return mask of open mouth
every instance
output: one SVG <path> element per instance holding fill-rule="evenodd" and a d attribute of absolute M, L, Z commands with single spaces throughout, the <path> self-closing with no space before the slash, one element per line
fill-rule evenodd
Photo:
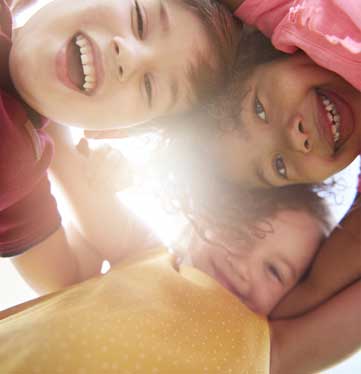
<path fill-rule="evenodd" d="M 334 153 L 336 153 L 352 134 L 354 126 L 354 121 L 352 111 L 350 107 L 340 96 L 333 92 L 328 90 L 320 88 L 316 90 L 317 94 L 318 102 L 319 119 L 321 126 L 322 133 L 324 134 Z"/>
<path fill-rule="evenodd" d="M 334 101 L 323 91 L 317 90 L 318 100 L 318 106 L 320 114 L 323 131 L 329 143 L 334 151 L 338 150 L 337 149 L 340 138 L 340 131 L 342 122 L 342 118 Z"/>
<path fill-rule="evenodd" d="M 99 81 L 96 66 L 96 58 L 94 49 L 91 42 L 88 37 L 81 33 L 77 33 L 71 40 L 67 49 L 66 60 L 68 75 L 70 81 L 80 90 L 88 94 L 92 94 L 96 89 L 99 83 Z"/>
<path fill-rule="evenodd" d="M 319 94 L 325 111 L 330 124 L 334 143 L 336 144 L 340 138 L 340 136 L 341 116 L 337 110 L 336 104 L 332 102 L 330 98 L 323 94 Z"/>

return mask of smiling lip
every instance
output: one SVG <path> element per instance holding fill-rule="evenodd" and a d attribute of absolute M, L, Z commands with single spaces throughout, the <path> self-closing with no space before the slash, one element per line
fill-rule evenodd
<path fill-rule="evenodd" d="M 336 153 L 342 145 L 346 142 L 353 132 L 354 126 L 354 120 L 353 113 L 350 107 L 346 101 L 334 92 L 329 90 L 323 89 L 318 89 L 316 93 L 317 103 L 317 127 L 320 137 L 326 139 L 326 140 L 332 151 L 332 154 Z M 321 99 L 320 94 L 325 96 L 331 100 L 334 104 L 341 118 L 340 129 L 340 139 L 337 143 L 337 148 L 336 148 L 331 127 L 331 124 Z"/>
<path fill-rule="evenodd" d="M 55 62 L 56 75 L 59 80 L 67 87 L 77 92 L 87 96 L 91 96 L 95 94 L 99 89 L 104 81 L 104 71 L 101 56 L 100 50 L 98 46 L 90 37 L 86 35 L 82 32 L 78 32 L 65 43 L 58 53 L 56 57 Z M 97 80 L 96 86 L 91 92 L 87 92 L 83 89 L 79 88 L 76 84 L 74 84 L 70 78 L 68 64 L 69 64 L 68 57 L 68 51 L 72 42 L 73 44 L 75 36 L 80 34 L 83 35 L 87 38 L 91 46 L 94 59 L 93 64 L 95 69 Z"/>

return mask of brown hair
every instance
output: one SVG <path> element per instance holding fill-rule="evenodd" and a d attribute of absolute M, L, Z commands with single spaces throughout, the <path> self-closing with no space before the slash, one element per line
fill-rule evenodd
<path fill-rule="evenodd" d="M 205 231 L 209 229 L 224 230 L 232 232 L 242 240 L 249 238 L 250 233 L 263 236 L 265 232 L 263 223 L 270 217 L 282 209 L 306 210 L 324 224 L 325 232 L 329 229 L 329 211 L 324 201 L 316 191 L 318 186 L 310 185 L 298 185 L 269 189 L 258 189 L 248 190 L 223 179 L 218 175 L 214 167 L 215 161 L 212 150 L 208 146 L 208 140 L 218 131 L 222 131 L 223 117 L 228 120 L 234 116 L 234 127 L 238 125 L 239 106 L 243 93 L 242 81 L 246 79 L 250 71 L 257 65 L 271 60 L 283 54 L 274 50 L 267 39 L 255 32 L 244 37 L 240 45 L 241 54 L 238 58 L 238 78 L 236 84 L 231 83 L 225 94 L 219 96 L 213 104 L 206 105 L 200 108 L 195 112 L 175 118 L 164 127 L 161 144 L 156 155 L 152 161 L 153 176 L 161 180 L 162 190 L 162 198 L 168 209 L 182 211 L 191 222 L 201 236 L 205 238 Z M 239 90 L 236 97 L 238 105 L 232 106 L 230 102 L 229 90 Z M 238 107 L 238 112 L 232 112 L 232 107 Z"/>
<path fill-rule="evenodd" d="M 216 62 L 215 66 L 210 63 L 209 56 L 198 55 L 197 63 L 189 69 L 188 74 L 193 92 L 197 100 L 201 103 L 205 101 L 215 94 L 219 92 L 220 87 L 224 87 L 233 73 L 238 53 L 239 44 L 242 34 L 242 25 L 240 21 L 234 17 L 226 7 L 217 0 L 178 0 L 198 18 L 201 22 L 206 31 L 211 44 L 212 50 L 215 55 Z"/>

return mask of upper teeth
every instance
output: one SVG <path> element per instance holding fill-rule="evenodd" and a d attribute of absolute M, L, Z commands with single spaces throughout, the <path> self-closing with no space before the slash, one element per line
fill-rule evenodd
<path fill-rule="evenodd" d="M 92 48 L 88 40 L 82 35 L 78 35 L 75 40 L 75 44 L 79 47 L 80 52 L 80 56 L 83 70 L 84 78 L 83 87 L 85 91 L 89 92 L 95 88 L 97 79 L 96 78 L 96 74 L 94 64 L 94 60 Z"/>
<path fill-rule="evenodd" d="M 340 136 L 340 130 L 341 118 L 338 112 L 337 111 L 335 104 L 327 97 L 325 95 L 321 94 L 320 96 L 323 104 L 326 111 L 331 124 L 331 128 L 333 136 L 333 139 L 335 143 L 339 140 Z"/>

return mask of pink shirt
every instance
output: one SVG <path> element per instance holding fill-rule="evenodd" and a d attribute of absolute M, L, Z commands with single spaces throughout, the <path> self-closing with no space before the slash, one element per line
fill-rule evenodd
<path fill-rule="evenodd" d="M 297 49 L 301 49 L 319 65 L 338 74 L 359 90 L 361 91 L 361 0 L 245 0 L 243 4 L 235 11 L 235 15 L 247 24 L 255 26 L 271 39 L 274 46 L 281 51 L 288 53 L 294 53 Z M 361 173 L 359 179 L 358 191 L 361 192 Z"/>
<path fill-rule="evenodd" d="M 336 72 L 355 87 L 361 91 L 361 0 L 245 0 L 243 4 L 236 10 L 235 15 L 248 24 L 255 26 L 271 39 L 276 48 L 287 53 L 293 53 L 299 48 L 307 54 L 319 65 L 329 70 Z"/>
<path fill-rule="evenodd" d="M 50 163 L 53 153 L 53 145 L 51 140 L 43 130 L 44 122 L 40 116 L 25 105 L 19 98 L 9 78 L 9 54 L 11 46 L 11 34 L 12 28 L 11 15 L 4 0 L 0 0 L 0 143 L 0 256 L 11 256 L 20 253 L 43 240 L 57 230 L 60 224 L 60 217 L 57 210 L 55 201 L 50 192 L 50 186 L 46 171 Z"/>

